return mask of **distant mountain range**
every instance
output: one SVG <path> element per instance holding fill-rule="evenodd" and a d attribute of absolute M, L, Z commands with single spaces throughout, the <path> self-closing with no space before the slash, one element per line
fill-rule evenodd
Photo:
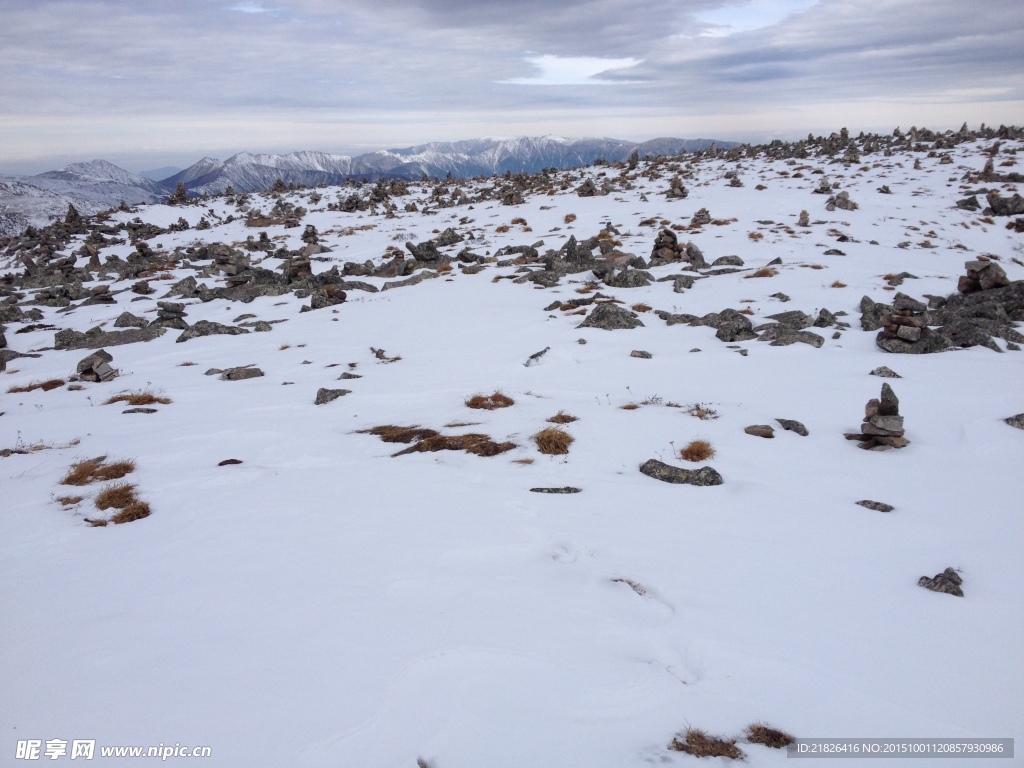
<path fill-rule="evenodd" d="M 44 225 L 65 212 L 69 203 L 86 214 L 118 205 L 122 200 L 130 204 L 160 202 L 182 182 L 190 195 L 221 194 L 230 186 L 238 193 L 268 190 L 278 180 L 295 185 L 339 184 L 355 179 L 399 178 L 415 181 L 423 176 L 444 178 L 449 173 L 456 178 L 512 173 L 535 173 L 547 168 L 568 169 L 592 164 L 600 158 L 612 162 L 626 160 L 634 150 L 641 156 L 672 155 L 702 150 L 714 144 L 727 149 L 735 143 L 701 139 L 659 138 L 640 143 L 604 138 L 543 137 L 486 138 L 455 142 L 436 142 L 408 148 L 378 151 L 354 157 L 309 151 L 278 155 L 241 152 L 223 161 L 208 157 L 164 179 L 155 180 L 131 173 L 103 160 L 75 164 L 34 176 L 0 176 L 0 235 L 21 232 L 27 225 Z"/>

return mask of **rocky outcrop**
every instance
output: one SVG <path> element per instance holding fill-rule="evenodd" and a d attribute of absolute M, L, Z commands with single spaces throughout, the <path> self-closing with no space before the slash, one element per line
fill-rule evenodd
<path fill-rule="evenodd" d="M 162 335 L 166 329 L 155 325 L 151 325 L 144 328 L 121 331 L 104 332 L 101 328 L 95 327 L 83 333 L 71 329 L 67 329 L 57 332 L 54 339 L 54 348 L 60 350 L 93 349 L 149 341 Z"/>
<path fill-rule="evenodd" d="M 238 335 L 250 333 L 249 329 L 235 326 L 230 326 L 211 321 L 202 320 L 186 328 L 175 341 L 178 343 L 184 342 L 194 338 L 213 335 Z"/>
<path fill-rule="evenodd" d="M 576 327 L 581 328 L 600 328 L 606 330 L 631 329 L 644 326 L 643 322 L 639 320 L 637 313 L 612 303 L 604 303 L 596 306 L 581 324 Z"/>

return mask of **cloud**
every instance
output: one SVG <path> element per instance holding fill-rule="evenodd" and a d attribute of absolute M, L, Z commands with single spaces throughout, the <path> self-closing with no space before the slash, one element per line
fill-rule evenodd
<path fill-rule="evenodd" d="M 232 150 L 361 149 L 511 132 L 593 134 L 639 139 L 666 134 L 741 139 L 788 132 L 795 137 L 848 124 L 851 130 L 891 129 L 897 124 L 1024 123 L 1024 4 L 1017 0 L 987 0 L 965 13 L 959 0 L 615 0 L 391 0 L 243 0 L 166 2 L 162 0 L 4 0 L 5 44 L 0 49 L 0 167 L 13 159 L 74 152 L 88 157 L 121 152 L 227 153 Z"/>
<path fill-rule="evenodd" d="M 629 81 L 601 78 L 597 76 L 615 70 L 629 69 L 640 64 L 641 60 L 629 58 L 615 59 L 608 59 L 593 57 L 567 57 L 551 55 L 527 56 L 526 60 L 539 69 L 539 74 L 528 78 L 515 78 L 498 82 L 523 85 L 614 85 Z"/>

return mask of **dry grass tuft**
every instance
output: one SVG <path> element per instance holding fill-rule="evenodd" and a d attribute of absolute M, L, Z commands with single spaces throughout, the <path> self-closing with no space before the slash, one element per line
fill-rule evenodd
<path fill-rule="evenodd" d="M 491 396 L 477 394 L 465 400 L 465 405 L 470 408 L 477 409 L 493 410 L 513 406 L 515 401 L 511 398 L 496 390 Z"/>
<path fill-rule="evenodd" d="M 532 458 L 519 458 L 513 460 L 513 464 L 514 463 L 525 466 L 533 464 L 535 460 Z"/>
<path fill-rule="evenodd" d="M 198 364 L 196 363 L 191 361 L 187 361 L 182 363 L 181 364 L 180 362 L 179 367 L 186 367 L 195 366 Z"/>
<path fill-rule="evenodd" d="M 142 406 L 156 404 L 169 404 L 172 402 L 170 398 L 163 396 L 158 396 L 147 390 L 139 390 L 141 391 L 127 393 L 114 396 L 107 400 L 104 404 L 108 405 L 122 402 L 132 406 Z"/>
<path fill-rule="evenodd" d="M 452 422 L 444 426 L 450 429 L 465 427 L 470 426 L 476 426 L 480 424 L 480 422 Z"/>
<path fill-rule="evenodd" d="M 744 277 L 748 279 L 753 278 L 769 278 L 777 275 L 778 271 L 770 267 L 763 267 Z"/>
<path fill-rule="evenodd" d="M 150 507 L 146 502 L 136 499 L 122 509 L 111 518 L 111 522 L 118 524 L 127 523 L 148 517 L 151 513 Z"/>
<path fill-rule="evenodd" d="M 510 231 L 510 225 L 499 225 L 495 230 L 496 233 L 506 233 Z"/>
<path fill-rule="evenodd" d="M 578 217 L 574 214 L 570 213 L 566 214 L 563 220 L 565 224 L 569 224 L 575 221 Z"/>
<path fill-rule="evenodd" d="M 692 416 L 701 420 L 713 420 L 718 418 L 718 415 L 716 411 L 705 405 L 700 403 L 695 403 L 687 407 L 687 413 Z"/>
<path fill-rule="evenodd" d="M 650 311 L 652 307 L 643 303 L 638 303 L 633 305 L 632 305 L 631 309 L 636 312 L 640 313 L 644 313 Z"/>
<path fill-rule="evenodd" d="M 838 280 L 835 280 L 831 285 L 832 288 L 843 288 L 847 287 L 847 285 Z"/>
<path fill-rule="evenodd" d="M 359 434 L 370 434 L 380 437 L 383 442 L 398 443 L 410 443 L 437 436 L 438 431 L 427 428 L 422 428 L 417 425 L 409 427 L 403 427 L 391 425 L 384 425 L 365 430 L 358 430 Z"/>
<path fill-rule="evenodd" d="M 415 444 L 392 455 L 396 457 L 415 452 L 433 452 L 445 450 L 462 450 L 475 455 L 486 457 L 495 456 L 518 447 L 514 443 L 510 442 L 495 443 L 489 436 L 477 433 L 470 433 L 463 435 L 449 436 L 437 434 L 421 440 Z"/>
<path fill-rule="evenodd" d="M 748 238 L 753 241 L 757 241 L 763 239 L 764 235 L 760 232 L 748 232 Z"/>
<path fill-rule="evenodd" d="M 52 379 L 40 382 L 34 381 L 29 383 L 28 385 L 11 387 L 6 391 L 10 394 L 31 392 L 37 389 L 41 389 L 44 391 L 49 391 L 64 386 L 66 382 L 61 379 Z"/>
<path fill-rule="evenodd" d="M 699 462 L 707 460 L 711 458 L 715 455 L 715 451 L 711 444 L 707 441 L 702 439 L 698 439 L 690 442 L 687 446 L 680 450 L 680 457 L 686 461 Z"/>
<path fill-rule="evenodd" d="M 106 464 L 106 456 L 93 459 L 88 459 L 75 463 L 59 483 L 63 485 L 83 486 L 98 480 L 105 481 L 119 479 L 132 472 L 137 468 L 133 460 L 123 460 Z"/>
<path fill-rule="evenodd" d="M 628 411 L 639 409 L 639 405 L 635 403 L 629 403 L 620 407 L 624 410 L 630 410 Z"/>
<path fill-rule="evenodd" d="M 61 497 L 57 497 L 55 500 L 63 506 L 71 506 L 75 505 L 79 503 L 84 499 L 80 496 L 63 496 Z"/>
<path fill-rule="evenodd" d="M 535 434 L 533 438 L 540 452 L 547 455 L 563 455 L 569 453 L 569 446 L 574 442 L 574 438 L 567 432 L 556 427 L 548 427 Z"/>
<path fill-rule="evenodd" d="M 514 225 L 528 226 L 528 223 L 526 219 L 521 217 L 516 217 L 511 220 L 511 224 Z"/>
<path fill-rule="evenodd" d="M 571 423 L 578 420 L 578 418 L 561 410 L 556 415 L 546 420 L 550 423 L 561 424 Z"/>
<path fill-rule="evenodd" d="M 101 510 L 105 510 L 110 508 L 123 509 L 132 503 L 137 500 L 135 494 L 136 485 L 128 483 L 116 483 L 105 488 L 97 495 L 94 501 L 96 507 Z"/>
<path fill-rule="evenodd" d="M 758 722 L 747 727 L 746 732 L 747 738 L 750 743 L 760 744 L 775 749 L 783 749 L 791 744 L 796 740 L 791 735 L 783 731 L 772 728 L 762 723 Z"/>
<path fill-rule="evenodd" d="M 675 737 L 668 747 L 671 750 L 683 752 L 698 757 L 723 757 L 742 760 L 744 756 L 741 750 L 735 746 L 735 740 L 729 740 L 710 736 L 698 729 L 690 728 L 683 735 L 686 741 L 681 741 L 679 736 Z"/>

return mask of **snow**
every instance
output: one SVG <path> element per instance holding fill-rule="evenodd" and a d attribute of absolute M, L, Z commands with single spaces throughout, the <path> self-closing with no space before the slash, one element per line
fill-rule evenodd
<path fill-rule="evenodd" d="M 743 189 L 726 187 L 724 160 L 699 163 L 686 200 L 665 201 L 666 176 L 605 197 L 577 198 L 575 184 L 613 169 L 584 168 L 567 191 L 510 208 L 489 202 L 394 218 L 311 209 L 302 222 L 318 226 L 332 262 L 375 260 L 401 236 L 419 242 L 450 226 L 479 239 L 462 243 L 478 253 L 544 240 L 541 252 L 614 223 L 625 250 L 647 258 L 658 228 L 639 225 L 650 216 L 684 223 L 699 207 L 736 222 L 690 235 L 709 259 L 736 253 L 753 269 L 781 256 L 777 277 L 747 280 L 744 272 L 705 279 L 678 295 L 668 282 L 635 289 L 600 288 L 627 303 L 696 314 L 750 306 L 754 325 L 780 310 L 845 310 L 853 327 L 819 349 L 743 341 L 744 357 L 704 327 L 669 326 L 647 311 L 640 329 L 610 332 L 576 327 L 584 317 L 542 311 L 551 301 L 572 299 L 589 274 L 571 275 L 547 291 L 492 278 L 515 270 L 495 267 L 374 294 L 352 291 L 343 305 L 302 314 L 294 295 L 237 303 L 188 301 L 188 320 L 285 319 L 270 332 L 175 341 L 175 330 L 150 343 L 110 347 L 120 378 L 83 389 L 9 394 L 7 388 L 70 374 L 87 351 L 49 351 L 9 363 L 0 397 L 0 448 L 42 441 L 53 448 L 0 458 L 0 570 L 6 604 L 0 627 L 0 753 L 8 761 L 18 738 L 95 738 L 99 744 L 210 744 L 215 766 L 436 766 L 606 766 L 703 764 L 665 747 L 687 725 L 732 738 L 759 720 L 801 737 L 1024 737 L 1022 433 L 1002 421 L 1024 410 L 1024 353 L 973 348 L 931 355 L 888 355 L 859 326 L 859 298 L 892 301 L 882 275 L 906 270 L 918 276 L 896 289 L 916 297 L 954 293 L 965 260 L 988 251 L 1015 281 L 1024 278 L 1020 236 L 954 207 L 964 169 L 981 169 L 986 141 L 957 146 L 952 167 L 924 155 L 864 156 L 868 172 L 809 159 L 860 204 L 860 210 L 826 213 L 815 175 L 780 177 L 786 163 L 744 159 Z M 133 481 L 154 514 L 132 524 L 91 528 L 93 485 L 80 490 L 57 484 L 73 461 L 99 455 L 137 460 Z M 453 451 L 390 457 L 402 447 L 356 431 L 383 424 L 420 425 L 453 434 L 477 430 L 520 447 L 491 459 Z M 899 396 L 911 445 L 900 451 L 863 452 L 844 439 L 885 381 Z M 674 453 L 695 437 L 710 440 L 724 485 L 706 488 L 662 484 L 637 472 L 648 457 L 687 467 Z M 156 306 L 124 291 L 115 306 L 82 306 L 70 314 L 44 307 L 45 322 L 81 330 Z M 578 417 L 567 457 L 541 456 L 529 438 L 561 409 Z M 155 237 L 163 250 L 200 242 L 240 242 L 253 233 L 240 221 Z M 238 212 L 219 198 L 195 207 L 148 206 L 128 215 L 159 224 Z M 147 387 L 173 398 L 153 415 L 124 415 L 107 397 Z M 965 598 L 933 593 L 916 584 L 950 566 L 961 570 Z M 742 428 L 798 418 L 811 434 L 755 438 Z M 464 398 L 499 389 L 516 401 L 507 410 L 470 411 Z M 15 335 L 17 322 L 7 328 L 8 345 L 21 351 L 52 346 L 52 330 Z M 266 371 L 262 378 L 227 383 L 203 371 L 252 363 Z M 786 753 L 741 743 L 751 767 L 784 765 Z M 312 404 L 318 387 L 343 387 L 353 392 L 323 407 Z M 671 405 L 707 404 L 720 418 L 702 421 Z M 575 496 L 529 493 L 534 486 L 582 487 Z M 302 228 L 267 228 L 296 249 Z M 887 515 L 854 504 L 870 498 L 896 507 Z M 70 492 L 87 498 L 69 510 L 53 500 Z M 883 380 L 867 374 L 885 364 L 903 378 Z M 822 224 L 794 227 L 801 208 Z M 384 364 L 370 347 L 402 359 Z M 538 366 L 522 363 L 547 346 Z M 363 377 L 338 383 L 346 369 Z M 837 244 L 832 228 L 853 238 Z"/>

